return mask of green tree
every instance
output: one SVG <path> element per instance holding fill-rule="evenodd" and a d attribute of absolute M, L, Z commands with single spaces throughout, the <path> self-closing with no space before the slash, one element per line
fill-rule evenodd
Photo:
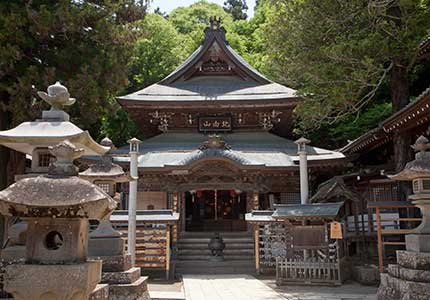
<path fill-rule="evenodd" d="M 172 11 L 169 16 L 169 20 L 177 30 L 181 34 L 188 36 L 189 43 L 184 45 L 187 49 L 194 50 L 201 44 L 204 38 L 204 30 L 208 25 L 212 16 L 220 17 L 222 26 L 226 29 L 227 32 L 226 37 L 232 47 L 240 54 L 246 53 L 246 49 L 243 38 L 233 30 L 233 19 L 231 15 L 225 12 L 220 5 L 201 0 L 187 7 L 180 7 Z"/>
<path fill-rule="evenodd" d="M 248 7 L 245 0 L 228 0 L 224 2 L 224 9 L 227 13 L 231 14 L 234 20 L 243 20 L 247 19 L 247 15 L 246 11 L 248 10 Z"/>
<path fill-rule="evenodd" d="M 167 19 L 156 13 L 146 15 L 144 20 L 138 22 L 136 26 L 141 33 L 141 37 L 134 43 L 133 48 L 128 59 L 128 70 L 129 84 L 126 91 L 120 92 L 123 94 L 136 91 L 157 82 L 165 77 L 171 72 L 190 54 L 192 49 L 183 46 L 190 43 L 187 36 L 179 34 L 173 25 Z M 114 99 L 110 99 L 110 106 L 115 112 L 114 114 L 104 115 L 101 119 L 101 134 L 109 136 L 116 145 L 123 145 L 126 141 L 132 137 L 137 136 L 142 139 L 144 138 L 140 133 L 136 125 Z"/>
<path fill-rule="evenodd" d="M 0 131 L 24 121 L 33 119 L 40 114 L 40 110 L 47 107 L 42 101 L 33 101 L 36 90 L 45 90 L 47 86 L 59 80 L 68 87 L 71 95 L 77 98 L 77 103 L 70 108 L 73 121 L 83 128 L 89 129 L 93 136 L 98 137 L 100 125 L 100 116 L 112 114 L 109 99 L 119 90 L 127 85 L 127 61 L 131 45 L 137 33 L 133 24 L 137 20 L 142 19 L 146 10 L 146 2 L 133 0 L 75 1 L 60 1 L 38 0 L 24 2 L 11 0 L 0 2 Z M 0 152 L 0 189 L 8 183 L 6 170 L 9 160 L 9 152 L 3 148 Z"/>
<path fill-rule="evenodd" d="M 191 49 L 187 50 L 184 44 L 190 43 L 187 36 L 179 34 L 175 28 L 168 20 L 157 14 L 147 14 L 144 20 L 139 23 L 139 27 L 143 34 L 142 38 L 138 39 L 134 45 L 133 51 L 129 61 L 129 79 L 130 81 L 129 90 L 134 91 L 140 89 L 156 82 L 162 79 L 175 69 L 179 64 L 183 62 L 190 53 Z"/>
<path fill-rule="evenodd" d="M 382 1 L 355 0 L 345 1 L 329 0 L 325 1 L 313 0 L 282 0 L 273 2 L 270 26 L 266 27 L 266 41 L 270 47 L 268 51 L 272 75 L 288 85 L 298 88 L 300 94 L 305 100 L 297 109 L 303 131 L 328 124 L 335 123 L 366 108 L 385 87 L 388 91 L 391 99 L 393 113 L 408 104 L 410 97 L 411 80 L 417 68 L 416 53 L 418 43 L 426 34 L 430 24 L 430 9 L 428 0 Z M 396 169 L 402 168 L 408 157 L 410 140 L 408 136 L 398 135 L 395 138 L 395 151 Z"/>

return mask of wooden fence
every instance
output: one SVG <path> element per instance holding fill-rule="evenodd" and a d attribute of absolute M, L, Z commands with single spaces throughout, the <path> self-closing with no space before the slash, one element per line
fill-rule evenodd
<path fill-rule="evenodd" d="M 164 224 L 146 224 L 137 222 L 136 231 L 136 266 L 145 269 L 164 269 L 166 273 L 166 278 L 169 278 L 170 270 L 170 225 Z M 119 222 L 112 222 L 115 228 L 122 233 L 122 237 L 127 241 L 127 224 Z"/>
<path fill-rule="evenodd" d="M 341 285 L 340 262 L 336 259 L 331 259 L 321 260 L 314 258 L 307 260 L 291 258 L 282 258 L 278 257 L 276 260 L 276 272 L 277 284 L 281 285 L 285 283 L 308 284 Z"/>
<path fill-rule="evenodd" d="M 412 231 L 415 226 L 411 226 L 412 224 L 416 225 L 421 222 L 422 218 L 408 218 L 394 217 L 388 218 L 380 211 L 383 209 L 415 209 L 416 207 L 409 201 L 382 201 L 378 202 L 368 202 L 368 209 L 375 209 L 376 219 L 376 227 L 378 246 L 378 266 L 381 273 L 384 271 L 384 266 L 385 246 L 396 246 L 404 248 L 405 247 L 404 236 L 412 232 Z M 386 226 L 386 222 L 396 222 L 397 226 Z M 403 223 L 403 226 L 408 228 L 401 228 L 400 223 Z"/>

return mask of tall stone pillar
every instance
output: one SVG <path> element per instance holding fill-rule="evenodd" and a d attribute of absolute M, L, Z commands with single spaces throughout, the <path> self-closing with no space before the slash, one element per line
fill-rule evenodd
<path fill-rule="evenodd" d="M 310 143 L 311 142 L 303 137 L 294 142 L 298 145 L 298 150 L 297 154 L 299 155 L 300 175 L 300 188 L 301 200 L 301 204 L 308 204 L 309 194 L 308 172 L 307 161 L 307 157 L 306 144 Z"/>
<path fill-rule="evenodd" d="M 131 256 L 132 264 L 134 267 L 136 257 L 135 253 L 136 249 L 136 220 L 137 198 L 137 191 L 138 179 L 136 180 L 131 180 L 129 184 L 130 186 L 129 191 L 128 214 L 128 240 L 127 251 Z M 130 175 L 134 178 L 138 178 L 138 163 L 139 149 L 139 145 L 141 141 L 135 138 L 128 141 L 130 145 Z"/>

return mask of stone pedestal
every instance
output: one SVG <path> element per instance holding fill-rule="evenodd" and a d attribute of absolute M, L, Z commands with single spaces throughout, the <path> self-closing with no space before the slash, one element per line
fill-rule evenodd
<path fill-rule="evenodd" d="M 426 300 L 430 299 L 430 253 L 424 253 L 409 251 L 397 251 L 397 264 L 388 266 L 388 272 L 381 274 L 381 283 L 378 292 L 378 300 Z"/>
<path fill-rule="evenodd" d="M 148 300 L 150 299 L 147 287 L 147 277 L 141 277 L 141 269 L 136 267 L 132 267 L 131 260 L 131 255 L 123 253 L 123 255 L 91 257 L 94 259 L 99 259 L 103 261 L 102 271 L 102 278 L 101 283 L 109 285 L 109 300 L 121 300 L 125 299 L 130 300 Z"/>
<path fill-rule="evenodd" d="M 100 279 L 102 265 L 101 261 L 90 261 L 81 264 L 49 265 L 19 264 L 10 265 L 6 267 L 5 278 L 5 290 L 13 294 L 15 300 L 88 300 L 89 296 L 95 289 Z"/>

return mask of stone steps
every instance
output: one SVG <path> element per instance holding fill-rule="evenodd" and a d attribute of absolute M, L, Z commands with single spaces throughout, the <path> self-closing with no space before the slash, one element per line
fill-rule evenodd
<path fill-rule="evenodd" d="M 223 252 L 224 257 L 224 261 L 218 262 L 210 261 L 210 251 L 207 246 L 210 240 L 214 235 L 213 233 L 201 232 L 193 232 L 189 233 L 182 233 L 178 241 L 178 248 L 176 264 L 176 274 L 252 274 L 255 272 L 254 243 L 253 236 L 246 232 L 220 233 L 226 246 Z"/>
<path fill-rule="evenodd" d="M 251 274 L 255 273 L 255 269 L 254 262 L 252 261 L 225 260 L 221 262 L 216 262 L 205 260 L 192 260 L 188 261 L 176 261 L 176 273 L 181 275 L 186 274 Z"/>

